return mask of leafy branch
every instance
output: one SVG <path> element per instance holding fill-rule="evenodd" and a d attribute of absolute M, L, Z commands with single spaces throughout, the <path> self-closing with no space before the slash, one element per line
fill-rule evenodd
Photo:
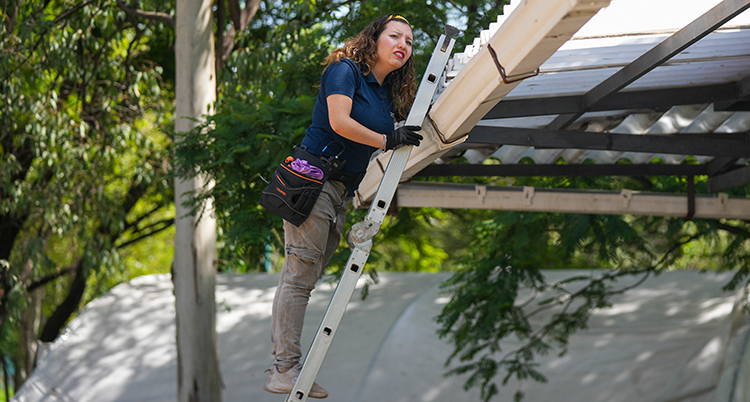
<path fill-rule="evenodd" d="M 133 17 L 151 20 L 164 22 L 168 24 L 173 27 L 177 26 L 176 25 L 175 18 L 165 13 L 160 12 L 146 11 L 134 8 L 130 6 L 122 0 L 117 0 L 118 6 L 129 15 Z"/>
<path fill-rule="evenodd" d="M 526 266 L 520 258 L 507 251 L 498 258 L 488 258 L 474 266 L 465 267 L 443 285 L 452 298 L 437 319 L 441 327 L 438 332 L 441 338 L 449 338 L 455 349 L 446 362 L 448 366 L 457 359 L 462 363 L 446 372 L 446 376 L 469 374 L 463 388 L 479 387 L 482 400 L 486 402 L 499 393 L 500 386 L 506 386 L 513 378 L 520 383 L 529 378 L 539 382 L 547 382 L 546 378 L 538 369 L 537 356 L 546 355 L 556 348 L 560 357 L 567 352 L 570 336 L 587 327 L 590 317 L 595 310 L 610 307 L 611 298 L 638 287 L 650 277 L 671 264 L 682 247 L 705 236 L 705 231 L 681 236 L 657 259 L 644 267 L 604 271 L 598 276 L 576 276 L 551 284 L 545 283 L 538 268 Z M 522 345 L 496 358 L 503 349 L 501 342 L 516 338 Z M 553 310 L 552 315 L 541 326 L 532 323 L 532 319 L 549 310 Z M 635 282 L 618 288 L 613 284 L 625 276 L 639 276 Z M 522 286 L 533 292 L 529 299 L 516 303 Z M 516 390 L 515 400 L 520 401 L 524 396 L 522 390 Z M 538 296 L 551 293 L 555 294 L 537 302 Z M 498 384 L 494 379 L 501 373 L 505 373 Z M 579 286 L 582 282 L 587 282 L 581 287 L 574 290 L 570 286 Z"/>

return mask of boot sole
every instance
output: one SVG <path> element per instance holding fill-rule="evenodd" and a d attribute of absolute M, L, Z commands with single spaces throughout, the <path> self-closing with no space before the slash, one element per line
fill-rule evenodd
<path fill-rule="evenodd" d="M 271 393 L 280 394 L 287 394 L 291 393 L 291 389 L 287 391 L 280 390 L 268 388 L 269 387 L 264 386 L 263 389 L 264 390 Z"/>

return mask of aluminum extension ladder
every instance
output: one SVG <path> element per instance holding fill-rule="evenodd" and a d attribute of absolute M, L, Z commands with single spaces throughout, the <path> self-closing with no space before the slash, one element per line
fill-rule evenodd
<path fill-rule="evenodd" d="M 372 239 L 379 231 L 401 178 L 413 146 L 404 146 L 394 151 L 384 174 L 373 202 L 364 220 L 353 225 L 348 235 L 348 243 L 354 245 L 345 270 L 335 291 L 304 362 L 301 372 L 293 389 L 288 397 L 287 402 L 303 402 L 307 400 L 308 394 L 316 378 L 353 293 L 357 282 L 362 273 L 372 247 Z M 459 32 L 456 28 L 446 25 L 444 33 L 439 39 L 419 87 L 412 107 L 406 121 L 406 125 L 422 125 L 438 85 L 438 80 L 446 65 L 455 42 L 454 38 Z"/>

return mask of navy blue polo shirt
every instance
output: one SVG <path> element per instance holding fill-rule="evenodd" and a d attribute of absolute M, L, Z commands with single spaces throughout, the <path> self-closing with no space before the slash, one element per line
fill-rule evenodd
<path fill-rule="evenodd" d="M 312 121 L 301 144 L 307 147 L 307 152 L 317 156 L 331 157 L 339 154 L 339 159 L 346 162 L 343 171 L 356 174 L 366 172 L 370 157 L 376 148 L 349 140 L 339 135 L 331 128 L 328 111 L 327 96 L 334 94 L 341 94 L 352 98 L 352 108 L 350 116 L 356 121 L 369 129 L 382 134 L 390 133 L 394 128 L 394 120 L 388 79 L 382 87 L 372 74 L 363 75 L 358 65 L 350 59 L 342 58 L 340 62 L 334 62 L 327 67 L 322 77 L 320 89 L 313 112 Z M 355 187 L 347 185 L 349 192 L 353 194 Z"/>

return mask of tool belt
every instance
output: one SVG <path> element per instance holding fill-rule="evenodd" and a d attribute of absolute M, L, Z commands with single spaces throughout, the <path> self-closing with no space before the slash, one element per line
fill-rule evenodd
<path fill-rule="evenodd" d="M 298 145 L 294 150 L 293 155 L 281 163 L 274 173 L 270 182 L 263 191 L 260 198 L 260 205 L 280 217 L 298 227 L 305 221 L 311 212 L 318 198 L 326 180 L 335 180 L 347 184 L 358 186 L 365 174 L 354 174 L 341 171 L 345 163 L 341 163 L 336 156 L 329 159 L 315 157 Z M 296 159 L 306 160 L 309 165 L 319 168 L 323 173 L 323 178 L 315 178 L 299 172 L 292 168 L 291 163 Z"/>

